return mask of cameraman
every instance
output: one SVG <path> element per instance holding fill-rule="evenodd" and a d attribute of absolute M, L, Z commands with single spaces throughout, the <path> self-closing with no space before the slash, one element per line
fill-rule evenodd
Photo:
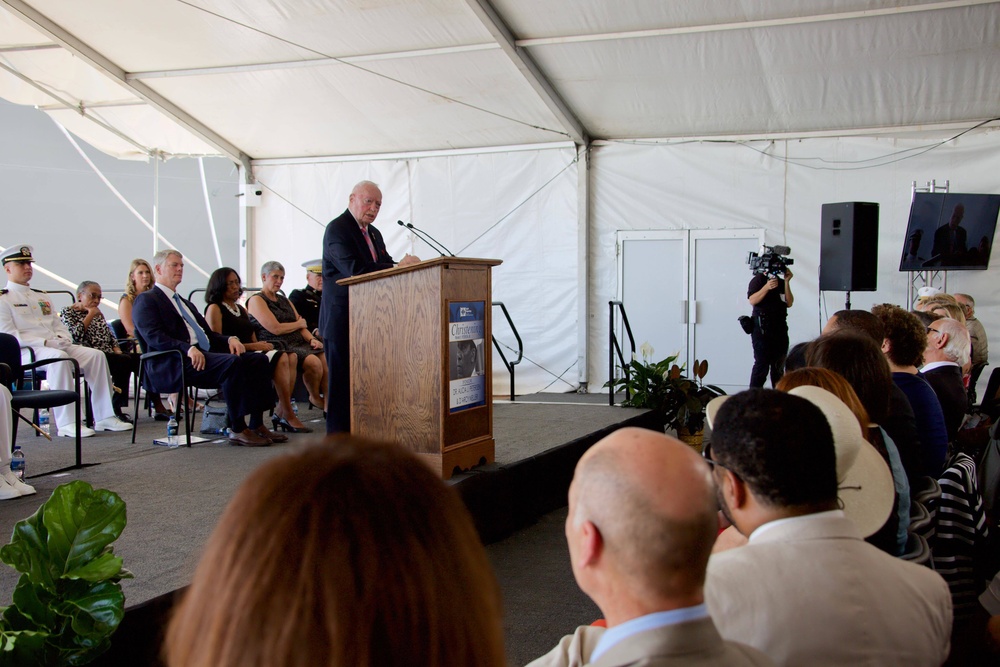
<path fill-rule="evenodd" d="M 751 336 L 754 358 L 754 362 L 749 383 L 751 388 L 763 387 L 769 370 L 772 387 L 776 385 L 784 372 L 784 366 L 789 344 L 787 322 L 787 309 L 793 305 L 793 297 L 790 287 L 790 281 L 793 275 L 786 267 L 784 280 L 774 274 L 766 275 L 762 273 L 755 274 L 748 285 L 748 300 L 752 308 L 753 329 Z"/>

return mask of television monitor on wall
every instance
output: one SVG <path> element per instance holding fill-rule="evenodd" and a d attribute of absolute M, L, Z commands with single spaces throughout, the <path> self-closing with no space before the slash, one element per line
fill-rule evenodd
<path fill-rule="evenodd" d="M 912 202 L 899 271 L 950 270 L 984 270 L 988 268 L 994 234 L 1000 209 L 1000 195 L 949 193 L 916 193 Z"/>

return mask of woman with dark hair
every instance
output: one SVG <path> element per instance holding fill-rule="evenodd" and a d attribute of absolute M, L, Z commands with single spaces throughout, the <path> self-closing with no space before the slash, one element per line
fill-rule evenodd
<path fill-rule="evenodd" d="M 915 457 L 911 466 L 904 458 L 904 463 L 911 485 L 920 477 L 927 476 L 937 479 L 942 472 L 947 454 L 948 435 L 941 404 L 929 383 L 918 372 L 918 367 L 923 364 L 923 356 L 927 343 L 927 328 L 917 316 L 893 304 L 881 304 L 873 307 L 872 312 L 883 323 L 885 338 L 882 348 L 890 367 L 893 381 L 906 395 L 913 409 L 921 443 L 919 456 Z"/>
<path fill-rule="evenodd" d="M 276 431 L 279 425 L 293 432 L 312 432 L 298 418 L 291 406 L 290 399 L 295 377 L 295 356 L 280 349 L 271 342 L 258 342 L 247 312 L 237 301 L 243 293 L 240 275 L 231 267 L 221 267 L 213 272 L 209 279 L 205 294 L 206 304 L 205 317 L 211 329 L 217 333 L 237 337 L 247 350 L 266 353 L 271 363 L 273 383 L 278 400 L 272 419 L 273 427 Z M 271 432 L 270 438 L 274 441 L 284 442 L 288 438 Z"/>
<path fill-rule="evenodd" d="M 843 376 L 853 388 L 869 416 L 868 440 L 883 456 L 891 470 L 898 499 L 897 515 L 899 519 L 896 532 L 896 556 L 905 550 L 910 509 L 910 491 L 908 481 L 897 446 L 892 437 L 880 425 L 889 415 L 890 392 L 893 386 L 891 372 L 879 346 L 871 337 L 848 330 L 839 330 L 834 333 L 822 336 L 809 345 L 806 355 L 808 365 L 829 369 Z M 907 443 L 910 448 L 915 446 L 911 443 Z"/>
<path fill-rule="evenodd" d="M 285 276 L 285 269 L 278 261 L 268 261 L 261 267 L 262 290 L 248 299 L 247 306 L 256 334 L 260 340 L 281 342 L 285 349 L 295 353 L 298 359 L 298 371 L 302 374 L 303 382 L 308 392 L 310 405 L 326 411 L 326 403 L 323 395 L 327 386 L 327 364 L 322 341 L 311 333 L 305 320 L 299 315 L 294 306 L 280 290 Z"/>
<path fill-rule="evenodd" d="M 364 441 L 347 435 L 271 460 L 251 474 L 236 492 L 212 534 L 191 583 L 167 629 L 164 654 L 168 667 L 306 666 L 369 667 L 416 665 L 431 667 L 504 667 L 500 590 L 469 515 L 454 490 L 445 485 L 417 456 L 395 445 Z"/>

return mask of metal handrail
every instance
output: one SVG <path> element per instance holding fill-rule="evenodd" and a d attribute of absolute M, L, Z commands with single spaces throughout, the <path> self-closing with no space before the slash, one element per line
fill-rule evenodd
<path fill-rule="evenodd" d="M 523 342 L 518 332 L 504 303 L 502 302 L 491 302 L 492 307 L 500 307 L 514 335 L 518 346 L 517 353 L 517 358 L 513 361 L 508 361 L 495 336 L 491 335 L 492 342 L 509 374 L 510 378 L 510 400 L 515 402 L 515 371 L 514 367 L 519 364 L 523 357 Z"/>
<path fill-rule="evenodd" d="M 609 304 L 609 381 L 615 379 L 615 353 L 617 355 L 626 380 L 625 390 L 627 399 L 631 399 L 631 393 L 627 383 L 630 374 L 629 366 L 624 357 L 615 332 L 615 319 L 616 305 L 619 312 L 629 339 L 631 349 L 630 360 L 635 357 L 636 345 L 622 301 L 611 300 Z M 615 406 L 615 393 L 612 387 L 609 391 L 609 406 Z"/>

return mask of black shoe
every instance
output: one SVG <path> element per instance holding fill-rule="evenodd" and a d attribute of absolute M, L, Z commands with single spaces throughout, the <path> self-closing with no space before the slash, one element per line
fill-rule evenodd
<path fill-rule="evenodd" d="M 169 420 L 172 414 L 168 412 L 154 412 L 154 421 L 160 421 L 164 422 Z"/>
<path fill-rule="evenodd" d="M 117 418 L 122 421 L 131 424 L 132 422 L 131 416 L 125 413 L 118 413 L 120 414 L 116 414 Z"/>
<path fill-rule="evenodd" d="M 277 431 L 282 431 L 294 433 L 310 433 L 314 430 L 306 426 L 301 427 L 294 427 L 285 419 L 276 415 L 272 415 L 272 430 Z"/>

